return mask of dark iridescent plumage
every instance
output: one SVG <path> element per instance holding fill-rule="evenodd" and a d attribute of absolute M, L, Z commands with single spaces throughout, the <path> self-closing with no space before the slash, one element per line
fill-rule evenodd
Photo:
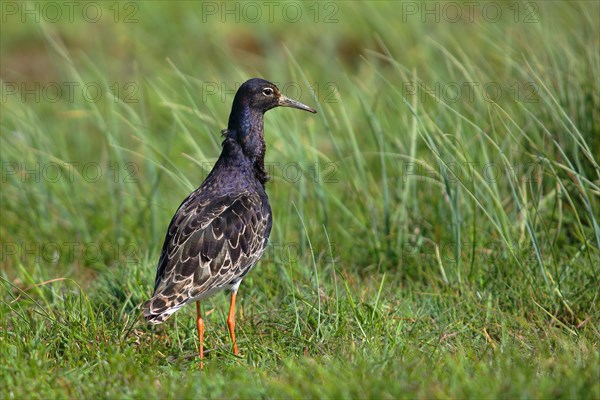
<path fill-rule="evenodd" d="M 226 289 L 232 290 L 231 314 L 237 290 L 242 279 L 257 262 L 264 252 L 272 225 L 272 213 L 264 187 L 268 178 L 264 166 L 265 150 L 263 113 L 278 106 L 292 107 L 314 112 L 312 108 L 282 96 L 274 84 L 262 79 L 254 78 L 244 83 L 239 89 L 235 96 L 221 154 L 213 169 L 201 186 L 187 197 L 174 215 L 167 232 L 158 265 L 153 297 L 143 305 L 145 318 L 152 323 L 161 323 L 182 306 L 205 298 L 216 292 Z M 199 314 L 198 327 L 201 338 L 203 333 L 203 325 Z M 234 336 L 231 322 L 230 329 L 233 340 Z"/>

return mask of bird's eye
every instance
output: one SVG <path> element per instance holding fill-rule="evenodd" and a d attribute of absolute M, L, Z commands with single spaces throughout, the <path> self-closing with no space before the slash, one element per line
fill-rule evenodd
<path fill-rule="evenodd" d="M 274 93 L 272 88 L 264 88 L 262 92 L 264 94 L 262 95 L 268 96 L 272 96 L 273 94 Z"/>

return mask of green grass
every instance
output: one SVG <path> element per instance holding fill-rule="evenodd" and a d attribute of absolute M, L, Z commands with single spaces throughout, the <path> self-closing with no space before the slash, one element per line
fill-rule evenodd
<path fill-rule="evenodd" d="M 1 398 L 257 398 L 600 398 L 599 304 L 600 286 L 600 51 L 599 4 L 592 2 L 488 3 L 502 7 L 502 17 L 493 23 L 482 16 L 483 3 L 475 7 L 473 21 L 425 20 L 405 7 L 416 3 L 318 3 L 319 14 L 305 4 L 301 22 L 291 23 L 276 12 L 273 22 L 250 23 L 213 16 L 200 3 L 120 3 L 117 23 L 109 3 L 99 3 L 105 17 L 92 25 L 76 12 L 73 21 L 50 22 L 4 8 L 1 41 L 2 108 L 0 143 L 1 158 L 0 389 Z M 221 294 L 205 302 L 208 353 L 202 374 L 197 369 L 194 306 L 185 307 L 165 324 L 153 328 L 145 325 L 138 307 L 150 294 L 166 225 L 183 198 L 199 185 L 218 156 L 235 86 L 253 75 L 277 81 L 287 94 L 319 109 L 317 116 L 282 108 L 266 114 L 267 162 L 273 179 L 267 189 L 275 216 L 270 248 L 256 269 L 244 281 L 239 292 L 237 323 L 240 358 L 232 355 L 226 325 L 227 299 Z M 99 99 L 92 102 L 83 87 L 101 90 Z M 137 22 L 126 23 L 123 16 L 132 11 Z M 335 10 L 336 23 L 323 22 Z M 55 100 L 56 84 L 64 92 Z"/>

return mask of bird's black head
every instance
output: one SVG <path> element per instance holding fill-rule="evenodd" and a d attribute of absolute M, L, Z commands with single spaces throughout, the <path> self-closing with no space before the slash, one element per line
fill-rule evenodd
<path fill-rule="evenodd" d="M 263 114 L 267 111 L 276 107 L 290 107 L 308 111 L 312 113 L 317 113 L 314 109 L 297 101 L 290 99 L 283 95 L 275 84 L 260 78 L 252 78 L 241 85 L 235 96 L 232 108 L 232 112 L 230 118 L 230 123 L 233 122 L 232 118 L 236 119 L 236 113 L 242 113 L 246 110 L 258 113 Z"/>

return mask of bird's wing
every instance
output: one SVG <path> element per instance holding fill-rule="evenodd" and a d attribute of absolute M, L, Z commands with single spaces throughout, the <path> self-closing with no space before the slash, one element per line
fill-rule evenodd
<path fill-rule="evenodd" d="M 259 259 L 264 250 L 271 226 L 271 216 L 268 204 L 263 204 L 259 195 L 253 192 L 244 192 L 204 201 L 199 200 L 192 195 L 183 203 L 172 220 L 168 230 L 159 263 L 155 283 L 154 295 L 144 306 L 144 313 L 148 319 L 159 315 L 205 293 L 237 283 Z"/>

